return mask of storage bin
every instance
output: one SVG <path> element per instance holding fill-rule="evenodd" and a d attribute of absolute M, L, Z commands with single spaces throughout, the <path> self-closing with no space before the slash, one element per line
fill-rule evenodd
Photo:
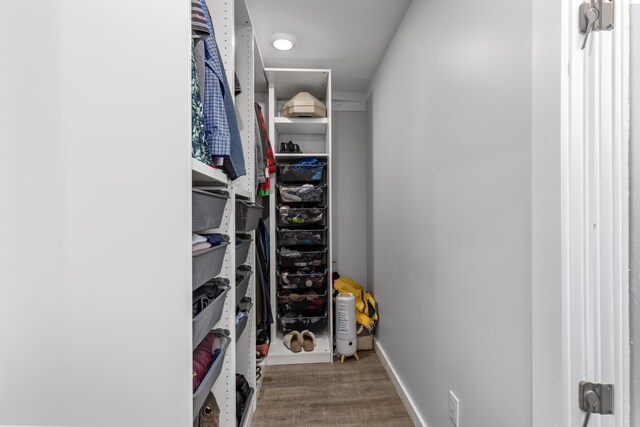
<path fill-rule="evenodd" d="M 239 340 L 239 338 L 245 329 L 249 319 L 249 316 L 246 316 L 235 326 L 236 330 L 236 344 Z M 252 303 L 250 298 L 245 297 L 244 300 L 246 300 L 245 302 L 248 307 L 241 311 L 245 311 L 249 314 L 253 306 L 253 303 Z"/>
<path fill-rule="evenodd" d="M 230 287 L 228 279 L 214 279 L 214 281 L 209 282 L 199 288 L 194 293 L 194 301 L 197 297 L 197 294 L 202 293 L 208 289 L 220 292 L 214 300 L 209 302 L 205 308 L 193 317 L 192 322 L 192 349 L 195 349 L 202 340 L 211 330 L 220 319 L 223 313 L 225 300 Z"/>
<path fill-rule="evenodd" d="M 278 228 L 278 244 L 282 246 L 295 246 L 318 245 L 322 245 L 326 244 L 326 235 L 327 229 L 326 227 L 319 229 L 292 229 L 294 230 Z"/>
<path fill-rule="evenodd" d="M 192 254 L 192 290 L 194 290 L 219 274 L 223 265 L 226 249 L 229 244 L 230 243 L 224 242 L 222 244 L 202 251 L 196 252 Z"/>
<path fill-rule="evenodd" d="M 239 266 L 246 262 L 250 246 L 253 240 L 250 235 L 236 235 L 236 265 Z"/>
<path fill-rule="evenodd" d="M 255 230 L 257 227 L 262 214 L 263 207 L 258 204 L 241 200 L 236 200 L 236 231 L 247 232 Z"/>
<path fill-rule="evenodd" d="M 327 300 L 327 290 L 323 292 L 309 291 L 302 293 L 298 293 L 294 291 L 288 291 L 278 292 L 277 297 L 278 304 L 282 312 L 285 313 L 290 312 L 299 315 L 309 316 L 320 315 L 325 311 Z"/>
<path fill-rule="evenodd" d="M 296 183 L 319 182 L 322 180 L 326 163 L 318 161 L 317 159 L 305 159 L 293 164 L 278 164 L 279 181 L 283 183 Z"/>
<path fill-rule="evenodd" d="M 277 186 L 280 199 L 283 203 L 318 203 L 325 204 L 326 185 L 302 184 L 304 185 L 279 185 Z"/>
<path fill-rule="evenodd" d="M 249 266 L 240 266 L 236 271 L 236 301 L 240 301 L 246 294 L 248 288 L 249 282 L 250 277 L 253 273 Z"/>
<path fill-rule="evenodd" d="M 217 329 L 210 332 L 216 336 L 215 340 L 224 340 L 224 344 L 221 347 L 219 355 L 212 364 L 207 373 L 193 395 L 193 419 L 197 416 L 208 395 L 216 381 L 222 369 L 227 349 L 231 341 L 228 331 Z"/>
<path fill-rule="evenodd" d="M 278 323 L 281 331 L 286 333 L 294 331 L 299 331 L 308 330 L 312 332 L 320 332 L 324 330 L 326 325 L 327 315 L 326 313 L 320 316 L 309 316 L 307 317 L 290 313 L 283 315 L 277 314 Z"/>
<path fill-rule="evenodd" d="M 218 228 L 221 224 L 227 202 L 229 198 L 228 193 L 224 192 L 202 191 L 204 190 L 192 189 L 192 231 L 200 231 Z"/>
<path fill-rule="evenodd" d="M 310 290 L 324 289 L 326 282 L 327 272 L 325 268 L 322 272 L 299 272 L 295 270 L 291 271 L 279 270 L 277 272 L 278 281 L 282 290 L 299 290 L 303 289 Z"/>
<path fill-rule="evenodd" d="M 237 426 L 246 426 L 247 420 L 247 419 L 251 405 L 252 398 L 254 394 L 254 389 L 250 387 L 250 392 L 246 400 L 244 411 L 241 418 L 240 422 Z"/>
<path fill-rule="evenodd" d="M 311 226 L 326 225 L 326 207 L 304 208 L 296 208 L 288 206 L 280 206 L 278 209 L 278 218 L 280 226 L 290 227 Z"/>
<path fill-rule="evenodd" d="M 291 267 L 317 267 L 327 264 L 327 249 L 312 251 L 306 251 L 290 250 L 286 248 L 281 248 L 277 250 L 278 259 L 278 263 L 280 266 Z"/>

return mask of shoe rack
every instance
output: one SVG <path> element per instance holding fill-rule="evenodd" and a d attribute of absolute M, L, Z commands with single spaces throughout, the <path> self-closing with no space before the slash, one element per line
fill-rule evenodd
<path fill-rule="evenodd" d="M 333 359 L 333 334 L 332 279 L 331 196 L 332 192 L 331 169 L 331 71 L 324 69 L 281 69 L 269 68 L 265 70 L 269 92 L 269 134 L 274 148 L 278 172 L 272 176 L 272 189 L 270 197 L 271 273 L 271 304 L 274 321 L 271 331 L 271 343 L 267 364 L 272 365 L 314 363 L 331 363 Z M 322 288 L 317 290 L 321 293 L 326 292 L 326 301 L 322 315 L 293 314 L 288 316 L 302 316 L 302 322 L 285 326 L 282 320 L 290 311 L 290 305 L 282 304 L 282 295 L 288 292 L 282 288 L 282 271 L 295 271 L 293 267 L 286 268 L 278 254 L 283 249 L 321 252 L 326 250 L 326 258 L 319 270 L 323 271 L 324 277 Z M 300 91 L 308 91 L 327 106 L 327 118 L 314 118 L 283 117 L 280 113 L 281 106 Z M 302 179 L 295 183 L 283 182 L 283 168 L 306 159 L 315 159 L 325 164 L 320 182 L 306 182 Z M 308 203 L 289 203 L 282 200 L 278 187 L 302 185 L 306 184 L 324 187 L 324 196 L 322 202 Z M 316 208 L 324 209 L 322 224 L 305 225 L 281 223 L 279 206 L 284 205 L 291 207 Z M 317 328 L 315 350 L 294 353 L 285 346 L 283 339 L 291 327 L 301 330 Z M 280 231 L 309 230 L 318 229 L 326 227 L 322 244 L 306 246 L 292 246 L 283 241 Z M 281 142 L 290 142 L 289 148 L 285 153 L 281 148 Z M 318 323 L 323 317 L 325 322 L 318 328 Z M 295 293 L 305 293 L 302 289 Z"/>

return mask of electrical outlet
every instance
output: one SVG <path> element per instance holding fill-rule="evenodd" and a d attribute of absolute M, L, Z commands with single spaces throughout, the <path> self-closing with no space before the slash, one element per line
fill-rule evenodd
<path fill-rule="evenodd" d="M 459 400 L 455 394 L 450 390 L 449 393 L 449 417 L 452 421 L 456 427 L 459 427 Z"/>

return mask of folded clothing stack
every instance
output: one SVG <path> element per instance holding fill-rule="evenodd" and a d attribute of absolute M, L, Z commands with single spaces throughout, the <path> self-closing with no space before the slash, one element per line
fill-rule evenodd
<path fill-rule="evenodd" d="M 324 191 L 323 187 L 310 184 L 305 184 L 300 186 L 285 186 L 279 188 L 282 202 L 296 203 L 294 202 L 306 202 L 311 203 L 322 202 Z"/>
<path fill-rule="evenodd" d="M 215 340 L 215 335 L 211 333 L 204 338 L 204 339 L 193 352 L 193 391 L 195 392 L 215 360 L 219 357 L 221 346 L 223 344 Z"/>
<path fill-rule="evenodd" d="M 229 237 L 225 235 L 218 233 L 208 234 L 204 235 L 192 234 L 192 252 L 197 252 L 202 251 L 208 249 L 212 247 L 218 246 L 224 242 L 229 242 Z"/>

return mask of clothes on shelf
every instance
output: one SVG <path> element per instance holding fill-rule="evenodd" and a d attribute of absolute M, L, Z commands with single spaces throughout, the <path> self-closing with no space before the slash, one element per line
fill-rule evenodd
<path fill-rule="evenodd" d="M 218 246 L 225 242 L 229 243 L 229 236 L 222 234 L 218 233 L 201 235 L 192 233 L 192 252 L 196 252 L 208 249 L 212 247 Z"/>
<path fill-rule="evenodd" d="M 306 158 L 308 159 L 303 159 L 293 164 L 283 164 L 279 165 L 280 179 L 282 183 L 309 182 L 317 182 L 322 180 L 325 163 L 322 162 L 315 158 Z"/>
<path fill-rule="evenodd" d="M 279 285 L 281 289 L 289 290 L 310 289 L 322 289 L 326 283 L 325 279 L 327 274 L 327 268 L 307 267 L 300 268 L 283 268 L 276 273 L 279 279 Z"/>
<path fill-rule="evenodd" d="M 212 286 L 204 286 L 199 288 L 193 293 L 192 300 L 192 316 L 195 317 L 201 312 L 221 294 L 224 290 L 223 288 Z"/>
<path fill-rule="evenodd" d="M 327 248 L 320 250 L 300 251 L 283 247 L 277 250 L 279 265 L 293 267 L 316 267 L 326 265 L 327 259 L 326 260 L 327 252 Z"/>
<path fill-rule="evenodd" d="M 321 245 L 325 244 L 326 226 L 325 228 L 313 230 L 301 229 L 286 229 L 280 228 L 277 230 L 279 239 L 279 244 L 283 246 L 294 246 Z"/>
<path fill-rule="evenodd" d="M 301 293 L 293 291 L 284 291 L 283 294 L 278 295 L 278 301 L 282 310 L 297 314 L 308 315 L 318 315 L 323 313 L 327 302 L 327 294 L 325 290 L 322 294 L 315 291 L 310 291 Z"/>
<path fill-rule="evenodd" d="M 324 217 L 324 208 L 298 208 L 290 207 L 286 205 L 279 206 L 279 213 L 281 224 L 286 225 L 301 225 L 322 224 Z"/>
<path fill-rule="evenodd" d="M 298 186 L 280 186 L 279 189 L 280 197 L 283 202 L 290 203 L 299 203 L 303 202 L 310 203 L 317 203 L 323 201 L 324 189 L 322 186 L 316 186 L 312 184 L 305 184 Z"/>
<path fill-rule="evenodd" d="M 193 253 L 205 250 L 211 248 L 212 246 L 210 243 L 205 241 L 206 242 L 197 243 L 192 245 L 192 251 Z"/>
<path fill-rule="evenodd" d="M 206 374 L 213 363 L 219 356 L 222 343 L 215 339 L 215 334 L 209 333 L 196 348 L 193 352 L 193 392 L 196 390 L 206 375 Z"/>

